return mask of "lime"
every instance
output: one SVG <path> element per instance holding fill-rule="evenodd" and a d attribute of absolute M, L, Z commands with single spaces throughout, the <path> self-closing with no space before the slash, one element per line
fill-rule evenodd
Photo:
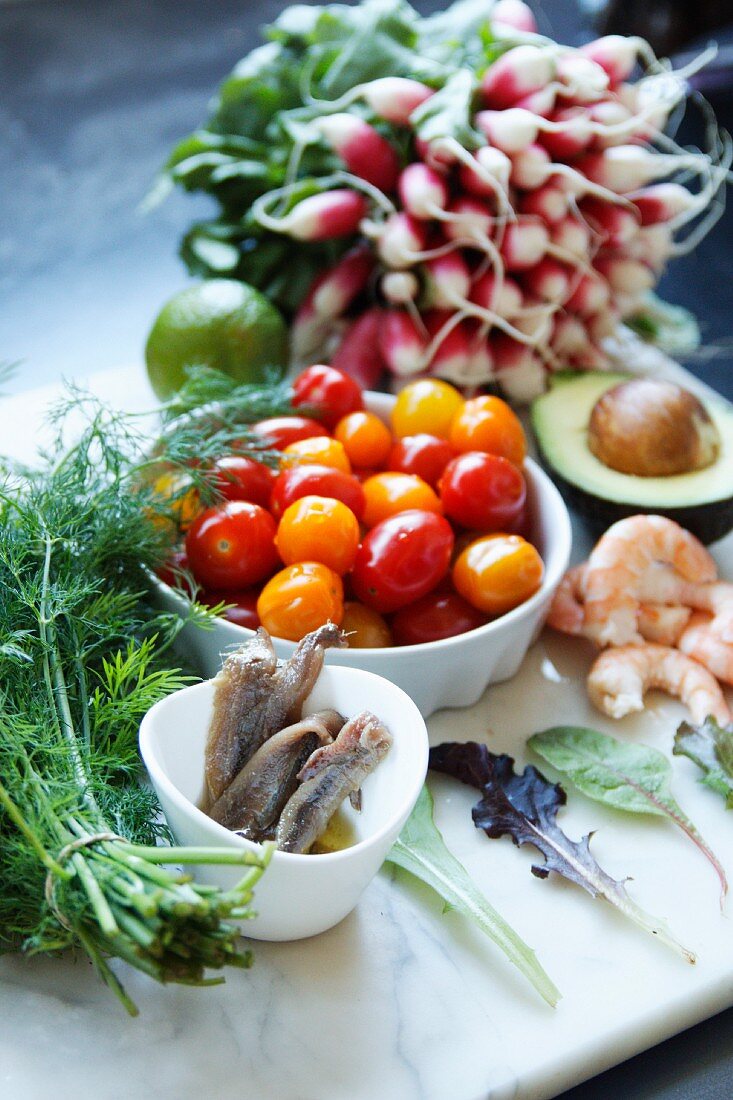
<path fill-rule="evenodd" d="M 156 395 L 163 400 L 175 393 L 185 381 L 185 368 L 193 366 L 207 366 L 223 371 L 242 383 L 256 383 L 272 376 L 267 368 L 283 368 L 287 358 L 287 331 L 283 318 L 275 307 L 254 287 L 234 280 L 212 279 L 187 288 L 173 296 L 162 308 L 149 334 L 145 351 L 148 374 Z"/>

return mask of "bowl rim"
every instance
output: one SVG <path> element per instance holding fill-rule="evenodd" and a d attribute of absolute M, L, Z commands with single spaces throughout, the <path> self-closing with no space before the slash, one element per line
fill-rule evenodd
<path fill-rule="evenodd" d="M 325 853 L 292 853 L 273 848 L 271 859 L 286 863 L 294 861 L 309 865 L 317 854 L 319 866 L 341 862 L 353 858 L 354 854 L 379 845 L 386 835 L 406 816 L 412 811 L 425 781 L 428 766 L 429 742 L 425 720 L 411 697 L 400 687 L 379 674 L 349 665 L 323 665 L 318 680 L 325 673 L 327 679 L 348 674 L 373 681 L 372 692 L 381 691 L 396 695 L 400 706 L 406 710 L 420 729 L 420 759 L 423 765 L 415 774 L 414 780 L 403 788 L 399 812 L 395 812 L 371 835 L 345 848 Z M 187 694 L 211 692 L 213 683 L 211 678 L 177 690 L 154 704 L 146 713 L 141 721 L 138 738 L 140 753 L 153 785 L 162 787 L 167 795 L 191 820 L 203 822 L 221 836 L 223 846 L 262 851 L 263 844 L 249 840 L 215 821 L 179 790 L 161 763 L 154 742 L 154 724 L 170 700 Z M 389 729 L 394 741 L 400 735 Z M 405 816 L 405 806 L 409 807 Z"/>
<path fill-rule="evenodd" d="M 365 654 L 379 660 L 378 655 L 393 659 L 405 654 L 424 654 L 445 651 L 477 638 L 488 640 L 505 627 L 518 622 L 535 611 L 538 605 L 554 591 L 568 567 L 572 548 L 572 526 L 567 506 L 558 488 L 536 460 L 526 455 L 523 465 L 534 490 L 546 499 L 546 506 L 552 510 L 554 519 L 552 535 L 554 567 L 548 570 L 544 554 L 542 558 L 544 567 L 542 581 L 537 591 L 523 603 L 487 623 L 466 632 L 446 638 L 404 646 L 389 646 L 373 648 L 350 647 L 349 651 L 364 659 Z M 388 413 L 397 398 L 392 394 L 367 390 L 363 393 L 366 407 L 383 414 Z M 172 587 L 151 573 L 156 588 L 167 597 L 180 603 L 183 608 L 190 607 L 192 602 L 183 591 Z M 254 636 L 255 631 L 222 618 L 221 624 L 227 632 L 235 631 L 230 642 L 223 643 L 223 650 L 238 644 L 237 638 L 244 640 Z M 297 642 L 273 636 L 273 640 L 281 645 L 295 649 Z"/>

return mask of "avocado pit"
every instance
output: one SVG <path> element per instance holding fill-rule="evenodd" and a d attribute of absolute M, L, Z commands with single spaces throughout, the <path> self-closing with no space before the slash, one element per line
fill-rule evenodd
<path fill-rule="evenodd" d="M 700 401 L 690 392 L 672 382 L 648 378 L 635 378 L 621 383 L 605 391 L 593 405 L 588 428 L 588 447 L 595 457 L 606 466 L 614 470 L 639 477 L 662 477 L 683 474 L 703 469 L 715 463 L 720 453 L 721 443 L 717 427 Z"/>

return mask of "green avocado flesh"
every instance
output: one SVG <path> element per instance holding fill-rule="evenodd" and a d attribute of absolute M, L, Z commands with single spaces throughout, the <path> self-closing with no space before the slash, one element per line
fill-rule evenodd
<path fill-rule="evenodd" d="M 605 372 L 556 374 L 550 391 L 534 400 L 531 413 L 532 424 L 543 460 L 553 475 L 567 489 L 571 504 L 598 528 L 635 511 L 664 513 L 686 526 L 706 542 L 722 537 L 733 525 L 733 405 L 705 397 L 704 404 L 720 435 L 721 449 L 717 460 L 707 468 L 688 473 L 659 477 L 641 477 L 619 472 L 601 463 L 590 450 L 588 444 L 588 427 L 593 406 L 605 391 L 628 380 L 630 376 Z"/>

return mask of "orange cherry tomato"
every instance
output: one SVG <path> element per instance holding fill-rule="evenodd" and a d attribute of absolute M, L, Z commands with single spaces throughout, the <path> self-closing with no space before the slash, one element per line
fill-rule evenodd
<path fill-rule="evenodd" d="M 351 464 L 342 443 L 337 440 L 327 436 L 318 436 L 297 441 L 285 447 L 283 453 L 282 468 L 286 468 L 297 462 L 304 462 L 326 466 L 337 469 L 347 474 L 351 473 Z"/>
<path fill-rule="evenodd" d="M 347 601 L 344 606 L 344 612 L 341 624 L 342 629 L 347 636 L 347 643 L 350 648 L 379 648 L 393 646 L 392 633 L 385 619 L 375 610 L 357 601 Z"/>
<path fill-rule="evenodd" d="M 309 495 L 298 499 L 285 510 L 280 520 L 275 541 L 280 556 L 287 565 L 302 561 L 318 561 L 340 574 L 347 572 L 353 565 L 360 538 L 359 524 L 354 514 L 347 506 L 337 499 L 313 495 Z"/>
<path fill-rule="evenodd" d="M 425 378 L 417 380 L 404 387 L 397 397 L 391 415 L 391 422 L 393 433 L 397 438 L 422 433 L 428 433 L 441 438 L 448 438 L 452 420 L 464 404 L 464 399 L 456 388 L 448 383 L 438 379 Z"/>
<path fill-rule="evenodd" d="M 520 421 L 506 402 L 495 396 L 485 395 L 467 400 L 454 416 L 450 429 L 449 440 L 458 452 L 479 451 L 502 456 L 520 467 L 526 455 L 526 441 Z"/>
<path fill-rule="evenodd" d="M 363 522 L 369 529 L 383 520 L 406 510 L 416 509 L 442 514 L 442 507 L 439 497 L 432 488 L 420 476 L 390 471 L 385 471 L 370 476 L 363 484 L 365 499 Z"/>
<path fill-rule="evenodd" d="M 391 432 L 385 423 L 375 414 L 364 411 L 355 411 L 341 418 L 336 425 L 333 432 L 335 439 L 341 442 L 352 465 L 358 467 L 378 468 L 385 463 L 390 453 L 393 442 Z"/>
<path fill-rule="evenodd" d="M 289 565 L 271 578 L 261 591 L 256 608 L 262 626 L 272 635 L 292 641 L 299 641 L 307 634 L 329 621 L 340 624 L 343 614 L 343 588 L 341 577 L 322 563 L 310 561 Z"/>
<path fill-rule="evenodd" d="M 540 587 L 544 571 L 543 563 L 535 547 L 519 535 L 507 534 L 493 534 L 476 539 L 460 554 L 453 567 L 452 577 L 455 588 L 470 604 L 489 615 L 498 616 L 525 602 Z"/>

